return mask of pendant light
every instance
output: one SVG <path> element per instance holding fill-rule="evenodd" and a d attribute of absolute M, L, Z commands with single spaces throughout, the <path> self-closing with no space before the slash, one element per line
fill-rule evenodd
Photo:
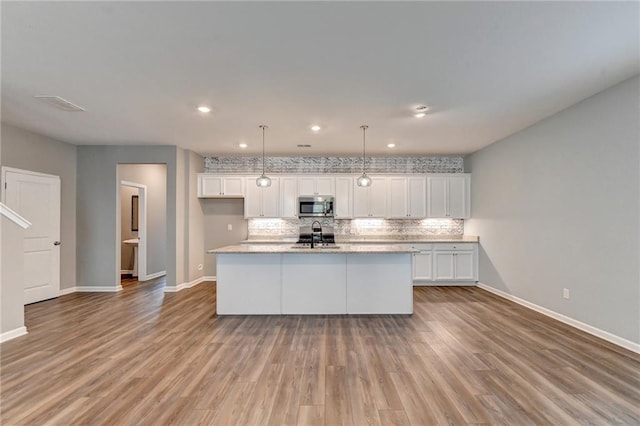
<path fill-rule="evenodd" d="M 258 127 L 262 129 L 262 172 L 261 176 L 256 179 L 256 185 L 259 187 L 267 187 L 271 186 L 271 179 L 265 175 L 265 129 L 269 127 L 265 125 L 261 125 Z"/>
<path fill-rule="evenodd" d="M 372 182 L 371 178 L 366 174 L 366 131 L 369 127 L 367 125 L 363 125 L 359 127 L 363 130 L 363 172 L 361 176 L 357 180 L 357 185 L 361 187 L 367 187 L 371 186 Z"/>

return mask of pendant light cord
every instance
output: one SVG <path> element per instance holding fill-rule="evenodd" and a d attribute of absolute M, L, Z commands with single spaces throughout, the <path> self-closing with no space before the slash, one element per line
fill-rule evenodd
<path fill-rule="evenodd" d="M 262 174 L 264 177 L 265 171 L 265 129 L 268 127 L 265 125 L 261 125 L 259 126 L 262 130 Z"/>
<path fill-rule="evenodd" d="M 363 129 L 363 175 L 366 174 L 366 131 L 368 128 L 368 126 L 367 125 L 363 125 L 362 124 L 361 129 Z"/>

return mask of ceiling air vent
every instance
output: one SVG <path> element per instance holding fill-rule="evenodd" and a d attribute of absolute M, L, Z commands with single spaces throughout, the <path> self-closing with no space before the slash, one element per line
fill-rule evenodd
<path fill-rule="evenodd" d="M 298 144 L 297 147 L 300 148 L 311 148 L 311 145 L 307 144 Z"/>
<path fill-rule="evenodd" d="M 34 96 L 34 98 L 38 99 L 54 107 L 65 111 L 76 112 L 80 112 L 85 111 L 85 109 L 67 100 L 57 96 L 51 96 L 41 95 L 39 96 Z"/>

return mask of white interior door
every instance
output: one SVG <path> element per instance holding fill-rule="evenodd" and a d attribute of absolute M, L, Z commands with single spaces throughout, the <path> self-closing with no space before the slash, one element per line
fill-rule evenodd
<path fill-rule="evenodd" d="M 5 188 L 3 195 L 4 203 L 31 222 L 32 226 L 25 231 L 23 249 L 24 257 L 24 303 L 28 304 L 60 296 L 60 180 L 58 176 L 47 175 L 12 169 L 3 169 Z"/>

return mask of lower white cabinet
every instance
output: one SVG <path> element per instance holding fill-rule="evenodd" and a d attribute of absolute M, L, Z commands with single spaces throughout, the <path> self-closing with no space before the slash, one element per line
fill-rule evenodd
<path fill-rule="evenodd" d="M 459 283 L 465 284 L 478 281 L 478 245 L 475 243 L 458 243 L 454 244 L 446 243 L 436 243 L 432 244 L 413 244 L 414 248 L 421 251 L 414 254 L 413 275 L 414 285 L 438 285 L 444 283 L 448 285 Z"/>
<path fill-rule="evenodd" d="M 421 281 L 433 281 L 433 244 L 414 244 L 413 248 L 421 251 L 413 254 L 413 279 Z"/>

